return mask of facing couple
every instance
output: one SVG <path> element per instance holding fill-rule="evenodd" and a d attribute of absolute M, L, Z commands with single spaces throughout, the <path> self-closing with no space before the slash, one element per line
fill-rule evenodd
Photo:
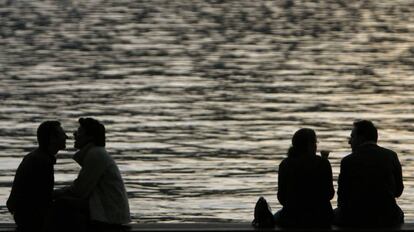
<path fill-rule="evenodd" d="M 334 195 L 334 190 L 332 182 L 332 170 L 328 160 L 316 155 L 317 145 L 317 138 L 315 132 L 311 129 L 299 129 L 292 138 L 292 146 L 288 152 L 288 157 L 281 162 L 278 173 L 278 188 L 277 197 L 283 208 L 273 216 L 265 199 L 261 197 L 256 204 L 253 225 L 260 227 L 272 227 L 276 225 L 284 227 L 328 227 L 332 224 L 344 227 L 379 227 L 396 226 L 404 223 L 404 213 L 396 203 L 396 199 L 402 194 L 403 188 L 402 169 L 396 153 L 388 149 L 383 148 L 377 145 L 378 136 L 377 129 L 371 121 L 364 120 L 354 122 L 349 143 L 352 149 L 352 153 L 341 160 L 340 172 L 338 180 L 338 208 L 333 210 L 330 201 Z"/>
<path fill-rule="evenodd" d="M 58 151 L 66 148 L 66 141 L 68 137 L 58 121 L 44 121 L 37 129 L 38 148 L 26 155 L 18 167 L 7 204 L 8 209 L 12 213 L 19 231 L 80 231 L 93 230 L 97 231 L 101 228 L 116 227 L 130 222 L 129 204 L 124 184 L 119 170 L 116 164 L 105 148 L 105 127 L 98 121 L 92 118 L 82 118 L 78 120 L 80 126 L 74 134 L 75 142 L 75 148 L 79 150 L 73 158 L 81 167 L 79 174 L 70 186 L 54 190 L 54 167 Z"/>

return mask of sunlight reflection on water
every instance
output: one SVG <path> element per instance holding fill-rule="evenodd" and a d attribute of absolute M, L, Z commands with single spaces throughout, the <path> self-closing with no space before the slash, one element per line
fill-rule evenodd
<path fill-rule="evenodd" d="M 292 135 L 299 127 L 313 127 L 319 135 L 319 148 L 333 150 L 330 157 L 335 181 L 338 175 L 340 161 L 349 151 L 347 142 L 352 122 L 359 117 L 374 120 L 379 127 L 381 144 L 397 151 L 403 166 L 406 189 L 399 201 L 406 214 L 407 221 L 414 221 L 414 198 L 413 165 L 414 80 L 413 75 L 414 53 L 413 3 L 409 0 L 391 1 L 245 1 L 205 1 L 193 0 L 186 4 L 179 1 L 156 0 L 147 2 L 98 1 L 0 1 L 0 100 L 0 148 L 0 217 L 3 222 L 12 220 L 5 207 L 15 169 L 23 156 L 35 146 L 35 129 L 42 120 L 59 118 L 70 135 L 77 128 L 76 118 L 91 115 L 103 121 L 108 131 L 108 149 L 118 162 L 126 183 L 134 221 L 147 222 L 251 221 L 255 201 L 262 195 L 268 198 L 274 210 L 280 207 L 276 199 L 278 165 L 288 149 Z M 80 169 L 70 158 L 74 151 L 70 149 L 61 153 L 56 170 L 57 185 L 68 184 Z M 68 148 L 73 147 L 73 141 L 69 141 Z"/>

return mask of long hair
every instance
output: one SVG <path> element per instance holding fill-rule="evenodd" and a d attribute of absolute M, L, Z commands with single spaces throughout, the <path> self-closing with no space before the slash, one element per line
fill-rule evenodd
<path fill-rule="evenodd" d="M 317 141 L 316 138 L 316 134 L 314 130 L 312 129 L 306 128 L 302 128 L 295 132 L 295 133 L 292 138 L 292 146 L 289 148 L 288 153 L 288 157 L 297 157 L 310 155 L 316 151 L 310 149 L 315 146 Z M 309 146 L 312 145 L 314 146 Z"/>

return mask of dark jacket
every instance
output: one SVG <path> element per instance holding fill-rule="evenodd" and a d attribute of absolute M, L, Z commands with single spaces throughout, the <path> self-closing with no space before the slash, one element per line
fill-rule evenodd
<path fill-rule="evenodd" d="M 338 207 L 342 214 L 345 224 L 356 225 L 383 226 L 397 224 L 400 220 L 402 211 L 398 206 L 395 199 L 401 195 L 403 191 L 402 169 L 397 154 L 390 150 L 381 147 L 373 143 L 362 145 L 354 152 L 342 159 L 340 173 L 338 180 Z"/>
<path fill-rule="evenodd" d="M 38 149 L 37 149 L 24 157 L 17 170 L 16 173 L 9 198 L 7 202 L 7 208 L 13 215 L 17 225 L 22 228 L 30 228 L 30 231 L 37 231 L 43 225 L 45 216 L 52 201 L 52 196 L 54 184 L 54 165 L 56 161 L 55 157 L 44 152 Z"/>
<path fill-rule="evenodd" d="M 279 202 L 284 206 L 281 212 L 282 218 L 281 224 L 285 226 L 312 226 L 329 225 L 333 217 L 333 211 L 330 201 L 334 195 L 334 189 L 332 179 L 332 170 L 329 161 L 318 156 L 315 155 L 306 157 L 290 157 L 283 160 L 279 166 L 278 183 L 278 192 L 277 194 Z"/>

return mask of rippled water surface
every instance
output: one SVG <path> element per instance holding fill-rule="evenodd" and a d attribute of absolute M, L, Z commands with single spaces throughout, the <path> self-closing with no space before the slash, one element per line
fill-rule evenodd
<path fill-rule="evenodd" d="M 347 142 L 353 120 L 360 118 L 373 120 L 380 128 L 380 144 L 396 150 L 403 165 L 405 190 L 399 202 L 406 214 L 407 221 L 414 221 L 414 103 L 414 2 L 410 0 L 389 1 L 323 0 L 240 1 L 208 0 L 153 0 L 149 1 L 103 0 L 84 1 L 74 0 L 56 0 L 35 1 L 0 0 L 0 184 L 0 221 L 12 221 L 5 207 L 14 173 L 23 156 L 35 146 L 35 130 L 42 120 L 59 119 L 70 134 L 77 128 L 77 117 L 91 116 L 100 119 L 107 127 L 108 149 L 120 166 L 129 193 L 133 222 L 178 222 L 251 221 L 255 202 L 260 195 L 268 198 L 274 210 L 281 208 L 276 199 L 278 165 L 288 149 L 292 134 L 300 127 L 313 127 L 319 135 L 319 148 L 333 150 L 330 157 L 336 186 L 340 160 L 350 151 Z M 57 185 L 67 184 L 76 177 L 79 167 L 70 159 L 74 149 L 61 152 L 56 169 Z M 74 146 L 71 139 L 67 147 Z"/>

